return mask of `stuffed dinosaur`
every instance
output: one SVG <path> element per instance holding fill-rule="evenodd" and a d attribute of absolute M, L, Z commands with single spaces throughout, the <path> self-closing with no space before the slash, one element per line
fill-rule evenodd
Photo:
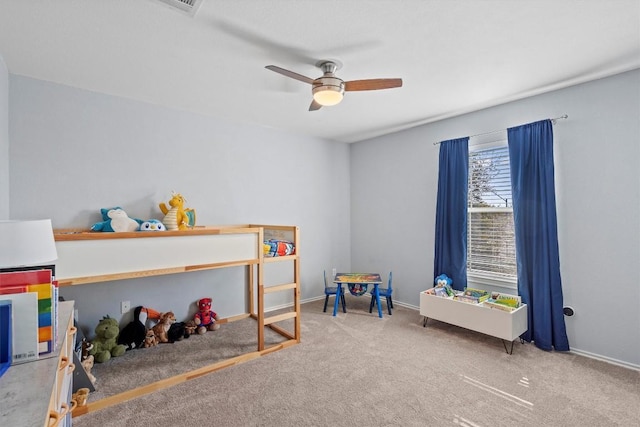
<path fill-rule="evenodd" d="M 138 231 L 140 225 L 143 221 L 139 219 L 135 219 L 129 218 L 125 211 L 118 207 L 114 207 L 112 208 L 102 208 L 101 211 L 103 221 L 96 223 L 91 227 L 91 231 L 114 232 L 125 232 Z"/>
<path fill-rule="evenodd" d="M 119 333 L 119 325 L 117 320 L 108 316 L 101 319 L 95 329 L 96 337 L 92 342 L 93 347 L 90 351 L 90 355 L 93 355 L 96 363 L 103 363 L 107 361 L 112 357 L 117 357 L 123 355 L 125 352 L 125 345 L 117 344 L 117 340 Z"/>

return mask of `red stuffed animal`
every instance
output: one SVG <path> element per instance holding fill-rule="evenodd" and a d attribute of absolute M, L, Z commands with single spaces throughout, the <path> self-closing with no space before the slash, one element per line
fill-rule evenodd
<path fill-rule="evenodd" d="M 211 310 L 212 300 L 211 298 L 203 298 L 197 301 L 198 311 L 194 316 L 194 321 L 197 326 L 197 330 L 198 334 L 203 334 L 208 331 L 214 331 L 218 329 L 220 325 L 217 322 L 217 313 Z"/>

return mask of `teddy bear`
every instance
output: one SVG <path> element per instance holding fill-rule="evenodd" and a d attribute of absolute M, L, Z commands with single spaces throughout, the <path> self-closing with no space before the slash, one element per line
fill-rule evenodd
<path fill-rule="evenodd" d="M 107 361 L 112 357 L 118 357 L 125 353 L 126 349 L 124 345 L 116 343 L 119 333 L 119 325 L 117 320 L 106 315 L 103 319 L 101 319 L 95 329 L 96 337 L 92 342 L 93 347 L 89 352 L 89 354 L 94 356 L 95 363 L 103 363 Z"/>
<path fill-rule="evenodd" d="M 91 383 L 95 385 L 96 379 L 96 378 L 91 372 L 92 367 L 93 369 L 94 363 L 94 357 L 93 355 L 89 355 L 88 357 L 81 361 L 81 364 L 85 371 L 89 380 L 91 381 Z"/>
<path fill-rule="evenodd" d="M 77 392 L 72 394 L 72 400 L 76 402 L 77 406 L 85 406 L 87 403 L 88 396 L 90 391 L 89 388 L 81 388 L 77 390 Z"/>
<path fill-rule="evenodd" d="M 169 311 L 161 314 L 159 322 L 153 326 L 153 330 L 157 339 L 158 343 L 165 343 L 169 342 L 168 332 L 172 324 L 176 322 L 176 318 L 173 312 Z"/>
<path fill-rule="evenodd" d="M 212 298 L 202 298 L 197 301 L 198 311 L 194 316 L 194 323 L 198 326 L 197 333 L 199 334 L 203 334 L 208 331 L 214 331 L 220 328 L 218 322 L 217 313 L 211 310 Z"/>
<path fill-rule="evenodd" d="M 149 348 L 157 345 L 158 344 L 153 329 L 147 329 L 145 339 L 143 344 L 144 348 Z"/>
<path fill-rule="evenodd" d="M 197 331 L 198 326 L 196 324 L 194 320 L 187 320 L 189 321 L 185 322 L 185 332 L 189 334 L 190 335 L 194 335 Z"/>
<path fill-rule="evenodd" d="M 127 232 L 138 231 L 142 220 L 129 218 L 126 212 L 121 207 L 114 207 L 112 208 L 102 208 L 101 211 L 103 221 L 96 223 L 91 227 L 91 231 L 114 232 Z"/>

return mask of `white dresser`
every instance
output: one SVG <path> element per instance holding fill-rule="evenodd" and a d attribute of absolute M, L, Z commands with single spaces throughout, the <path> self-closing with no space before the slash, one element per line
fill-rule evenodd
<path fill-rule="evenodd" d="M 72 362 L 76 330 L 73 324 L 73 315 L 74 305 L 73 301 L 59 302 L 58 319 L 58 345 L 55 351 L 42 357 L 36 361 L 11 366 L 0 379 L 0 426 L 48 426 L 71 426 L 71 396 L 74 366 Z"/>

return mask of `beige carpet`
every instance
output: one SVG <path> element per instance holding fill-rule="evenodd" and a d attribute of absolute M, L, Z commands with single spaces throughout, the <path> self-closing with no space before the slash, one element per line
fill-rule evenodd
<path fill-rule="evenodd" d="M 368 300 L 347 295 L 347 314 L 340 312 L 336 318 L 322 311 L 322 300 L 302 305 L 302 344 L 115 406 L 74 418 L 75 427 L 144 426 L 152 425 L 192 427 L 209 426 L 507 426 L 638 426 L 640 422 L 640 372 L 568 353 L 548 353 L 528 344 L 515 344 L 513 355 L 506 354 L 500 340 L 434 321 L 424 328 L 418 311 L 400 307 L 382 319 L 368 312 Z M 233 342 L 255 341 L 255 328 L 247 336 L 226 335 Z M 172 344 L 175 350 L 183 350 L 185 341 Z M 126 356 L 140 358 L 153 352 L 140 349 L 140 355 Z M 192 359 L 188 353 L 179 351 L 184 360 Z M 220 333 L 217 345 L 224 348 Z M 109 363 L 99 368 L 107 371 Z M 98 384 L 106 381 L 104 373 Z"/>
<path fill-rule="evenodd" d="M 174 343 L 164 343 L 153 347 L 127 351 L 123 356 L 111 359 L 106 363 L 94 365 L 92 372 L 98 379 L 95 392 L 91 393 L 89 401 L 94 401 L 154 382 L 187 372 L 217 362 L 257 350 L 257 324 L 255 320 L 249 318 L 238 321 L 223 324 L 219 330 L 208 332 L 202 335 L 194 335 Z M 266 347 L 285 341 L 287 339 L 266 327 L 265 332 L 265 343 Z"/>

